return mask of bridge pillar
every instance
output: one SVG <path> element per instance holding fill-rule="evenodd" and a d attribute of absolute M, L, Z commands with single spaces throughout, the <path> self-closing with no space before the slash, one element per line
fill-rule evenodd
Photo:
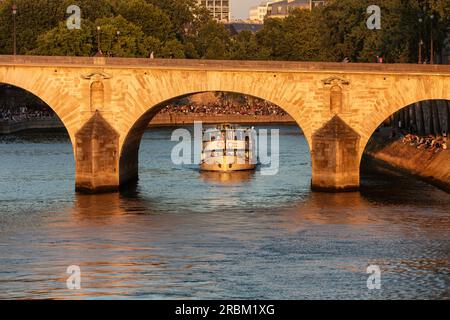
<path fill-rule="evenodd" d="M 351 191 L 359 190 L 360 178 L 359 153 L 359 147 L 360 135 L 356 132 L 337 116 L 335 116 L 320 129 L 313 134 L 312 143 L 312 189 L 316 191 L 334 192 Z"/>
<path fill-rule="evenodd" d="M 124 144 L 120 160 L 120 178 L 119 176 L 121 186 L 129 184 L 134 183 L 139 179 L 138 174 L 139 164 L 138 166 L 139 158 L 139 153 L 140 141 L 143 135 L 133 135 L 133 137 L 128 137 L 127 141 L 128 142 Z"/>
<path fill-rule="evenodd" d="M 92 118 L 76 133 L 76 144 L 75 148 L 76 168 L 76 190 L 80 192 L 92 193 L 113 192 L 118 190 L 119 186 L 118 161 L 119 135 L 107 122 L 97 110 Z"/>

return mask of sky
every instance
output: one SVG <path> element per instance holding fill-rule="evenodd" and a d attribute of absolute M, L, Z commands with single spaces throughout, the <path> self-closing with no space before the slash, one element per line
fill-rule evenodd
<path fill-rule="evenodd" d="M 231 0 L 232 19 L 233 18 L 240 19 L 245 19 L 249 17 L 249 8 L 253 6 L 258 4 L 263 0 Z"/>

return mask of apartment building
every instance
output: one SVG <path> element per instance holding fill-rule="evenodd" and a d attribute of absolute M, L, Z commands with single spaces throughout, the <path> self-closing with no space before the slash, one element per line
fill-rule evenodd
<path fill-rule="evenodd" d="M 297 9 L 308 10 L 312 10 L 317 7 L 324 6 L 327 0 L 285 0 L 281 1 L 274 2 L 268 5 L 267 16 L 273 18 L 283 18 L 289 15 L 293 10 Z"/>
<path fill-rule="evenodd" d="M 231 15 L 230 0 L 198 0 L 198 3 L 206 7 L 210 12 L 212 17 L 218 21 L 226 22 L 230 21 L 231 17 Z"/>
<path fill-rule="evenodd" d="M 250 21 L 259 22 L 263 22 L 266 16 L 268 11 L 269 5 L 270 5 L 275 2 L 273 1 L 264 1 L 259 4 L 259 5 L 251 7 L 249 13 L 249 19 Z"/>

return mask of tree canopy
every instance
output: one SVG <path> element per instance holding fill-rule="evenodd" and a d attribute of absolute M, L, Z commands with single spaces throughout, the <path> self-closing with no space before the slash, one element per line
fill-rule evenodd
<path fill-rule="evenodd" d="M 443 46 L 449 30 L 450 0 L 377 0 L 382 12 L 382 26 L 380 30 L 369 30 L 366 25 L 368 6 L 374 3 L 370 0 L 329 0 L 326 6 L 312 10 L 297 10 L 285 19 L 266 19 L 261 30 L 256 33 L 245 31 L 233 36 L 224 24 L 212 20 L 206 8 L 197 5 L 197 0 L 14 0 L 19 9 L 16 18 L 17 36 L 18 54 L 93 56 L 97 53 L 99 34 L 101 51 L 106 55 L 124 57 L 147 57 L 153 52 L 155 57 L 164 58 L 226 59 L 247 60 L 341 61 L 346 58 L 354 62 L 371 62 L 378 56 L 384 56 L 387 62 L 418 62 L 419 44 L 422 40 L 423 57 L 429 59 L 431 42 L 438 53 Z M 13 0 L 5 0 L 0 3 L 0 54 L 10 54 L 13 50 L 13 22 L 11 10 Z M 67 7 L 74 4 L 81 7 L 81 30 L 68 30 L 66 26 Z"/>

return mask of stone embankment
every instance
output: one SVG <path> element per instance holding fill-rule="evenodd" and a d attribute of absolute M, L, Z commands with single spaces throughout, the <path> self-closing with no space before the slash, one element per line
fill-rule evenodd
<path fill-rule="evenodd" d="M 41 119 L 39 120 L 32 120 L 17 122 L 0 122 L 0 134 L 10 134 L 22 131 L 31 130 L 42 129 L 63 129 L 64 127 L 63 123 L 58 119 Z"/>
<path fill-rule="evenodd" d="M 450 193 L 450 150 L 440 150 L 437 152 L 426 149 L 422 146 L 422 148 L 418 148 L 414 145 L 406 144 L 400 140 L 396 140 L 387 142 L 383 137 L 374 137 L 366 149 L 365 156 L 369 161 L 374 161 L 378 164 L 413 175 Z"/>

